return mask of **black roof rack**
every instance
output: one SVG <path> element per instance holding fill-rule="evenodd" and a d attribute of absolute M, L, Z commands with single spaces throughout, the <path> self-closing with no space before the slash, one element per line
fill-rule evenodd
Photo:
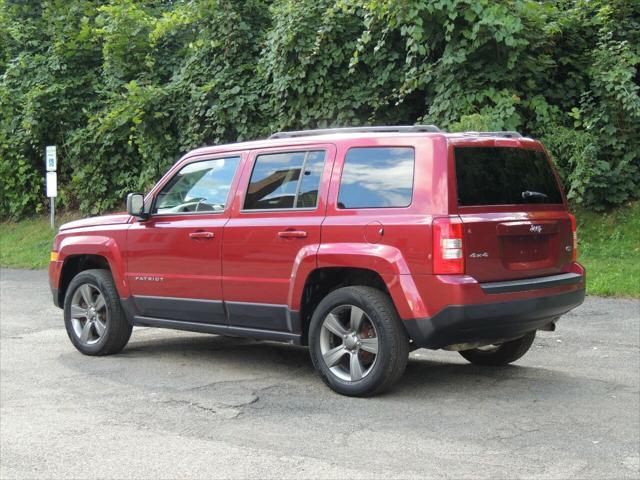
<path fill-rule="evenodd" d="M 522 136 L 519 132 L 515 131 L 505 131 L 483 132 L 477 132 L 463 132 L 464 135 L 476 136 L 480 136 L 484 137 L 485 136 L 489 137 L 496 136 L 494 137 L 516 138 L 522 138 Z"/>
<path fill-rule="evenodd" d="M 291 131 L 283 131 L 272 134 L 269 139 L 287 138 L 296 137 L 311 136 L 328 134 L 347 133 L 389 132 L 401 132 L 405 133 L 420 132 L 440 132 L 439 128 L 433 125 L 411 125 L 409 126 L 367 126 L 355 127 L 333 128 L 309 130 Z"/>

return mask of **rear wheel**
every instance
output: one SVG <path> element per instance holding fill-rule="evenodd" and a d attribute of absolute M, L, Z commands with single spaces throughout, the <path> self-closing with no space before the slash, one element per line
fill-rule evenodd
<path fill-rule="evenodd" d="M 518 339 L 511 341 L 474 349 L 461 351 L 459 352 L 465 359 L 474 364 L 488 366 L 497 366 L 506 365 L 519 359 L 530 349 L 536 334 L 535 330 Z"/>
<path fill-rule="evenodd" d="M 316 369 L 325 383 L 336 392 L 351 396 L 367 396 L 382 392 L 398 380 L 403 373 L 408 359 L 409 343 L 406 333 L 391 301 L 387 295 L 377 289 L 360 286 L 340 288 L 330 293 L 320 302 L 313 315 L 309 333 L 311 358 Z"/>
<path fill-rule="evenodd" d="M 79 351 L 87 355 L 108 355 L 121 351 L 129 340 L 132 330 L 132 325 L 127 321 L 120 305 L 119 297 L 110 272 L 106 270 L 94 269 L 81 272 L 71 280 L 65 297 L 64 310 L 65 326 L 70 340 Z"/>

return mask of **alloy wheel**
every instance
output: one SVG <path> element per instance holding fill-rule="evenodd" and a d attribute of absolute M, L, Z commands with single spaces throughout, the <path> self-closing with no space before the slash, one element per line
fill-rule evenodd
<path fill-rule="evenodd" d="M 79 286 L 72 296 L 70 313 L 73 330 L 79 341 L 86 345 L 92 345 L 97 343 L 105 333 L 107 325 L 107 312 L 105 298 L 99 288 L 89 283 L 86 283 Z"/>
<path fill-rule="evenodd" d="M 345 381 L 355 382 L 364 378 L 373 370 L 378 354 L 378 336 L 375 326 L 365 312 L 359 307 L 352 305 L 340 305 L 332 310 L 323 321 L 320 336 L 320 349 L 324 363 L 335 376 Z"/>

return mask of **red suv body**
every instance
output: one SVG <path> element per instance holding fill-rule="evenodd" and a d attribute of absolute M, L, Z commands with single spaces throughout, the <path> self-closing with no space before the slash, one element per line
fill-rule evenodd
<path fill-rule="evenodd" d="M 83 353 L 104 354 L 123 348 L 133 324 L 308 344 L 323 380 L 340 393 L 364 395 L 386 388 L 404 370 L 406 351 L 413 348 L 454 349 L 478 364 L 509 363 L 525 352 L 537 330 L 553 330 L 559 317 L 584 301 L 586 272 L 576 261 L 575 223 L 544 148 L 538 141 L 505 132 L 451 134 L 420 126 L 281 133 L 267 140 L 196 149 L 179 160 L 144 198 L 129 196 L 127 213 L 80 220 L 62 226 L 54 242 L 49 274 L 55 304 L 64 308 L 70 338 Z M 92 283 L 86 275 L 99 271 L 103 276 Z M 84 272 L 86 282 L 74 281 Z M 321 306 L 323 318 L 315 319 Z"/>

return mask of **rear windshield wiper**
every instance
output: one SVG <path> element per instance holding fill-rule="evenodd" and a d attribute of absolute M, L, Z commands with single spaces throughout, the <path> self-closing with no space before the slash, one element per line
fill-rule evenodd
<path fill-rule="evenodd" d="M 523 191 L 521 194 L 523 200 L 534 199 L 548 199 L 549 197 L 545 193 L 534 191 Z"/>

